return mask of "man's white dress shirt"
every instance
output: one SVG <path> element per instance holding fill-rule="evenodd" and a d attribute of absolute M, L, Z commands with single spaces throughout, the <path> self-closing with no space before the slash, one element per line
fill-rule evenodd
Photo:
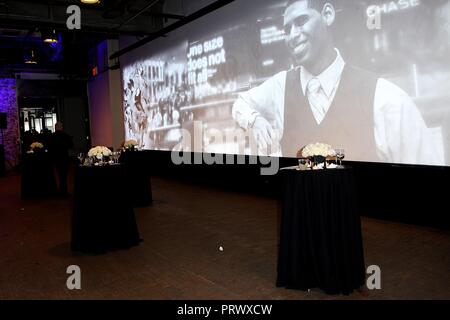
<path fill-rule="evenodd" d="M 374 136 L 379 159 L 356 159 L 351 157 L 351 146 L 336 146 L 346 149 L 349 160 L 360 161 L 383 161 L 396 163 L 444 165 L 444 156 L 442 135 L 428 129 L 417 107 L 408 94 L 394 84 L 380 77 L 377 82 L 373 107 L 374 125 Z M 249 129 L 253 124 L 257 116 L 261 116 L 268 120 L 280 140 L 283 134 L 285 89 L 287 71 L 283 71 L 270 78 L 259 86 L 240 94 L 233 107 L 232 114 L 234 118 L 242 128 Z M 326 116 L 338 89 L 342 73 L 345 67 L 345 62 L 336 48 L 337 56 L 334 62 L 320 74 L 315 76 L 301 66 L 300 74 L 301 90 L 308 100 L 315 119 L 319 125 Z M 326 141 L 311 141 L 311 143 L 316 142 L 326 143 Z M 314 92 L 310 93 L 309 86 Z"/>

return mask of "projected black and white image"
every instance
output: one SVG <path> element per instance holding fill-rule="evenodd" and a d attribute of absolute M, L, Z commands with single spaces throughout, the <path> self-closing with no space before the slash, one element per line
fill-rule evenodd
<path fill-rule="evenodd" d="M 126 139 L 136 139 L 142 148 L 156 150 L 177 150 L 184 132 L 194 133 L 194 127 L 201 123 L 201 143 L 185 151 L 295 157 L 300 148 L 310 143 L 321 142 L 345 149 L 347 160 L 432 165 L 450 165 L 450 142 L 450 0 L 353 1 L 331 0 L 264 1 L 252 2 L 237 0 L 227 7 L 179 30 L 176 36 L 158 40 L 158 52 L 149 45 L 122 59 Z M 225 136 L 251 135 L 257 143 L 257 149 L 251 147 L 247 139 L 211 139 L 210 131 L 220 132 Z"/>

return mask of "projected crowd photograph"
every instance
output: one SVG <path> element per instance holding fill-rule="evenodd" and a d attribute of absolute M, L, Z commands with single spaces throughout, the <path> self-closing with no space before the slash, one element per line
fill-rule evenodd
<path fill-rule="evenodd" d="M 442 1 L 432 2 L 406 1 L 399 4 L 382 3 L 371 7 L 362 1 L 318 1 L 316 9 L 327 4 L 323 17 L 305 2 L 286 6 L 284 1 L 263 1 L 254 6 L 242 4 L 238 14 L 229 21 L 180 37 L 180 45 L 173 47 L 173 40 L 167 41 L 168 49 L 156 52 L 140 50 L 142 57 L 124 66 L 123 77 L 126 136 L 137 140 L 143 149 L 172 150 L 181 138 L 180 128 L 191 129 L 193 121 L 202 121 L 205 130 L 216 129 L 224 132 L 251 129 L 258 144 L 257 155 L 294 157 L 299 147 L 314 141 L 328 141 L 333 145 L 345 146 L 350 160 L 435 165 L 448 164 L 448 93 L 438 88 L 449 84 L 449 47 L 447 3 Z M 230 142 L 222 145 L 206 144 L 200 152 L 238 153 L 237 146 Z M 379 25 L 371 26 L 369 13 L 374 10 L 379 13 Z"/>

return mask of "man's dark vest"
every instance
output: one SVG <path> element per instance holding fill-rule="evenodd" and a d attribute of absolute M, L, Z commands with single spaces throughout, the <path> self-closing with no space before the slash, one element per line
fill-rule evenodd
<path fill-rule="evenodd" d="M 338 88 L 332 103 L 322 122 L 318 125 L 311 110 L 308 99 L 302 92 L 300 80 L 300 68 L 293 69 L 287 72 L 285 95 L 284 124 L 283 137 L 281 141 L 282 152 L 284 157 L 295 157 L 299 149 L 308 144 L 317 142 L 330 144 L 334 148 L 344 148 L 347 156 L 352 159 L 377 159 L 374 132 L 374 100 L 377 78 L 368 72 L 346 65 L 344 68 Z"/>

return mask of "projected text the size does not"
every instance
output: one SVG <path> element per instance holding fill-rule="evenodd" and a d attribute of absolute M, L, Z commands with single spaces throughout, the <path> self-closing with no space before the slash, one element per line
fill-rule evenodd
<path fill-rule="evenodd" d="M 206 56 L 196 59 L 189 59 L 188 62 L 188 70 L 189 72 L 198 70 L 199 69 L 204 69 L 210 66 L 216 66 L 218 65 L 226 62 L 225 54 L 225 50 L 223 49 L 217 53 L 211 54 L 207 57 Z"/>
<path fill-rule="evenodd" d="M 224 43 L 222 36 L 206 41 L 202 44 L 198 44 L 190 47 L 187 55 L 188 59 L 188 80 L 189 84 L 197 84 L 206 82 L 208 78 L 208 75 L 212 74 L 216 71 L 207 70 L 207 68 L 217 66 L 226 62 Z"/>
<path fill-rule="evenodd" d="M 188 57 L 190 59 L 203 54 L 203 53 L 207 53 L 214 50 L 221 49 L 223 46 L 223 37 L 220 36 L 211 40 L 205 41 L 202 46 L 202 44 L 198 44 L 189 48 Z"/>

